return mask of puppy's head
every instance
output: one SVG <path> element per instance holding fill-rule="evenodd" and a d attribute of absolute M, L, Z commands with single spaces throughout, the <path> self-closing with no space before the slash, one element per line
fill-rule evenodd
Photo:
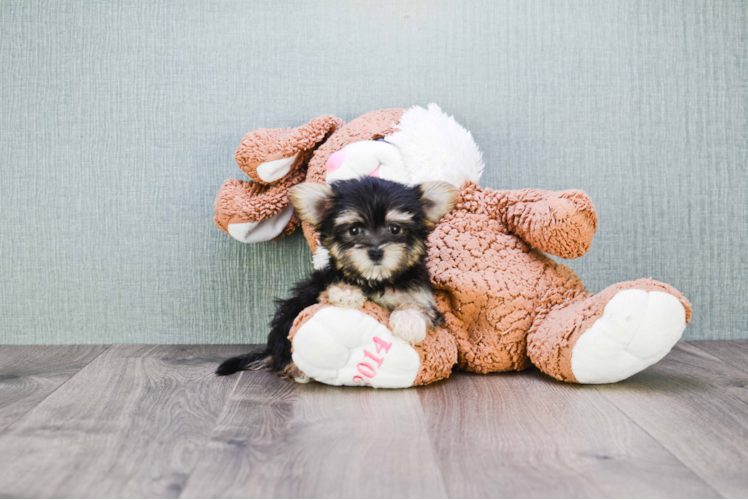
<path fill-rule="evenodd" d="M 386 280 L 407 270 L 420 261 L 426 252 L 425 242 L 429 232 L 436 221 L 453 208 L 458 190 L 450 184 L 443 182 L 431 182 L 412 187 L 372 177 L 357 179 L 334 182 L 330 188 L 320 184 L 309 183 L 299 184 L 290 190 L 289 196 L 300 218 L 314 225 L 320 236 L 320 242 L 330 251 L 336 266 L 349 277 L 375 281 Z"/>

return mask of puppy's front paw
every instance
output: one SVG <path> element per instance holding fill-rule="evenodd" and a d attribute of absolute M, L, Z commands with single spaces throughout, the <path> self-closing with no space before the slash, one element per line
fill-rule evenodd
<path fill-rule="evenodd" d="M 332 305 L 340 307 L 354 309 L 362 307 L 366 301 L 366 297 L 360 289 L 346 284 L 331 285 L 327 291 L 329 301 Z"/>
<path fill-rule="evenodd" d="M 286 367 L 283 371 L 283 378 L 302 384 L 305 384 L 311 381 L 311 378 L 302 372 L 295 363 L 291 362 Z"/>
<path fill-rule="evenodd" d="M 420 344 L 425 338 L 427 330 L 427 319 L 423 313 L 415 309 L 404 309 L 393 311 L 388 322 L 391 330 L 394 334 L 412 345 Z"/>

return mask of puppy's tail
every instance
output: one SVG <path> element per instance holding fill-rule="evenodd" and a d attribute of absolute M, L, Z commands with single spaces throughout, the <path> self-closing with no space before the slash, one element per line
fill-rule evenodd
<path fill-rule="evenodd" d="M 272 356 L 269 348 L 260 348 L 246 354 L 228 359 L 222 363 L 217 369 L 215 373 L 220 376 L 226 376 L 244 370 L 258 370 L 270 367 L 272 362 Z"/>

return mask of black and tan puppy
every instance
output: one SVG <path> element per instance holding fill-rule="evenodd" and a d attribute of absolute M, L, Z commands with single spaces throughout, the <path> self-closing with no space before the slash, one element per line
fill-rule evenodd
<path fill-rule="evenodd" d="M 291 362 L 291 345 L 288 336 L 294 320 L 304 309 L 318 302 L 321 294 L 326 293 L 329 302 L 338 307 L 359 308 L 368 299 L 391 311 L 390 328 L 395 335 L 412 344 L 418 344 L 425 338 L 427 327 L 438 326 L 444 320 L 435 307 L 434 295 L 426 265 L 426 239 L 435 222 L 452 209 L 457 195 L 457 189 L 445 182 L 431 182 L 412 187 L 371 177 L 332 183 L 331 189 L 321 184 L 305 183 L 295 186 L 290 192 L 291 201 L 301 219 L 314 225 L 319 234 L 320 242 L 330 253 L 328 265 L 293 287 L 291 298 L 280 302 L 272 322 L 267 347 L 226 361 L 217 370 L 216 374 L 225 375 L 241 370 L 270 367 L 273 372 L 284 373 Z"/>

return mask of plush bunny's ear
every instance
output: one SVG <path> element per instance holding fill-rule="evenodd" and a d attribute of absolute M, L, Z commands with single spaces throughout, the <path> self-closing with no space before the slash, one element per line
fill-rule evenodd
<path fill-rule="evenodd" d="M 438 181 L 434 182 L 428 182 L 424 183 L 419 186 L 422 192 L 421 200 L 426 217 L 430 222 L 434 223 L 453 209 L 458 195 L 458 190 L 452 184 L 445 182 Z"/>
<path fill-rule="evenodd" d="M 327 186 L 315 183 L 306 182 L 294 186 L 289 192 L 289 197 L 294 207 L 299 218 L 304 221 L 316 226 L 320 223 L 324 213 L 331 205 L 333 193 Z"/>

